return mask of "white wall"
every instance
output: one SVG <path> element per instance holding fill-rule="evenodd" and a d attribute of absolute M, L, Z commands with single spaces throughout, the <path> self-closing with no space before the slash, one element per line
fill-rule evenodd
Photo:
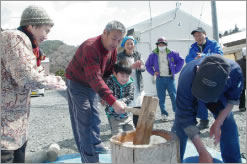
<path fill-rule="evenodd" d="M 187 55 L 190 47 L 193 42 L 194 44 L 194 39 L 192 35 L 190 34 L 192 30 L 196 28 L 198 25 L 198 20 L 185 14 L 185 15 L 181 12 L 182 13 L 178 14 L 175 20 L 169 23 L 163 25 L 156 28 L 153 28 L 150 32 L 146 31 L 140 34 L 140 40 L 137 44 L 136 46 L 136 50 L 142 54 L 143 59 L 145 63 L 149 55 L 156 46 L 155 44 L 158 38 L 162 36 L 166 37 L 168 41 L 168 48 L 175 51 L 179 52 L 179 53 L 184 59 Z M 144 84 L 144 89 L 146 94 L 152 95 L 156 95 L 156 87 L 154 82 L 153 84 L 153 78 L 146 70 L 143 74 Z M 201 22 L 201 26 L 206 30 L 208 38 L 212 38 L 212 28 L 209 26 Z M 177 85 L 177 80 L 179 76 L 177 73 L 176 78 L 176 83 Z M 163 21 L 166 22 L 166 20 Z"/>

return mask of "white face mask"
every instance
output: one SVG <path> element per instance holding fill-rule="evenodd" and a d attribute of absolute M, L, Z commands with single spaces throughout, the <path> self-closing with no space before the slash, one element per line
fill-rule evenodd
<path fill-rule="evenodd" d="M 163 51 L 161 52 L 165 51 L 166 47 L 167 46 L 161 46 L 163 47 L 158 47 L 159 51 Z"/>

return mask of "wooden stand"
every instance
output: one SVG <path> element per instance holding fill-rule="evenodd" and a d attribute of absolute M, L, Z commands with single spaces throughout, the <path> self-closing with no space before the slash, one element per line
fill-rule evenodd
<path fill-rule="evenodd" d="M 133 108 L 127 108 L 125 110 L 139 115 L 139 119 L 137 125 L 136 131 L 124 132 L 114 136 L 110 139 L 111 145 L 112 159 L 112 163 L 180 163 L 179 147 L 179 143 L 178 139 L 175 134 L 164 130 L 152 130 L 155 118 L 155 114 L 158 103 L 158 99 L 153 97 L 148 96 L 144 96 L 141 110 Z M 151 135 L 156 135 L 164 138 L 168 141 L 165 143 L 149 144 Z M 123 144 L 126 142 L 131 142 L 134 144 Z"/>
<path fill-rule="evenodd" d="M 124 132 L 118 135 L 113 136 L 110 140 L 112 156 L 112 163 L 179 163 L 180 161 L 179 145 L 179 141 L 175 134 L 172 133 L 164 130 L 153 130 L 151 135 L 155 135 L 160 136 L 166 139 L 168 141 L 165 143 L 163 143 L 151 145 L 124 145 L 125 142 L 133 142 L 134 138 L 136 135 L 136 131 L 128 132 Z"/>

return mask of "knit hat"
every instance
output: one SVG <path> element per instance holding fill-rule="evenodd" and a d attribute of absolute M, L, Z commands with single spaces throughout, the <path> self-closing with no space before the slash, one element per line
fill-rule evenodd
<path fill-rule="evenodd" d="M 122 41 L 121 46 L 122 47 L 124 48 L 126 41 L 130 39 L 134 41 L 134 44 L 138 43 L 137 42 L 134 38 L 133 36 L 125 36 Z"/>
<path fill-rule="evenodd" d="M 23 12 L 21 17 L 20 26 L 35 25 L 45 25 L 45 24 L 53 26 L 54 24 L 54 23 L 48 14 L 42 7 L 34 6 L 28 6 Z"/>
<path fill-rule="evenodd" d="M 197 71 L 192 84 L 192 94 L 198 99 L 206 103 L 211 102 L 217 102 L 217 101 L 219 97 L 222 93 L 224 89 L 226 83 L 230 72 L 230 64 L 220 55 L 212 55 L 204 58 L 199 67 L 198 71 Z"/>
<path fill-rule="evenodd" d="M 163 43 L 167 45 L 168 45 L 168 42 L 166 38 L 164 37 L 162 37 L 158 39 L 156 43 L 157 46 L 159 43 Z"/>

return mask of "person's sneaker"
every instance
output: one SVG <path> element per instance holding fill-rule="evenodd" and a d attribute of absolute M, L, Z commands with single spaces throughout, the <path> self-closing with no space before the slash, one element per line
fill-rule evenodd
<path fill-rule="evenodd" d="M 164 121 L 168 121 L 168 116 L 163 114 L 161 116 L 161 120 Z"/>
<path fill-rule="evenodd" d="M 209 120 L 200 120 L 200 124 L 197 126 L 199 129 L 200 130 L 207 129 L 209 126 Z"/>
<path fill-rule="evenodd" d="M 241 112 L 245 112 L 246 110 L 245 106 L 244 108 L 239 108 L 240 113 Z"/>
<path fill-rule="evenodd" d="M 110 151 L 110 149 L 106 147 L 105 148 L 101 142 L 100 144 L 94 145 L 94 146 L 96 153 L 101 153 L 102 154 L 106 153 Z"/>

